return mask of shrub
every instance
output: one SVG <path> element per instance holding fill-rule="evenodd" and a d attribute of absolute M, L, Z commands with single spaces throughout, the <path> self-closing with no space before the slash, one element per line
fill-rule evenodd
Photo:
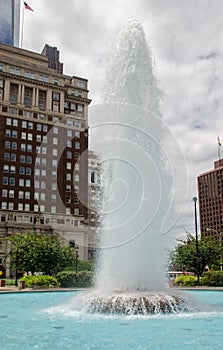
<path fill-rule="evenodd" d="M 210 286 L 223 287 L 223 272 L 219 271 L 209 271 L 211 272 L 206 272 L 203 274 L 204 278 L 204 283 L 206 286 Z"/>
<path fill-rule="evenodd" d="M 15 280 L 13 279 L 5 279 L 5 285 L 10 286 L 15 286 Z"/>
<path fill-rule="evenodd" d="M 179 286 L 196 286 L 197 284 L 197 278 L 196 276 L 188 275 L 190 276 L 179 275 L 181 276 L 177 276 L 174 281 L 174 285 Z"/>
<path fill-rule="evenodd" d="M 62 287 L 67 288 L 71 287 L 80 288 L 88 288 L 93 286 L 93 282 L 94 276 L 93 272 L 89 271 L 81 271 L 76 274 L 76 272 L 70 271 L 61 271 L 63 272 L 59 272 L 56 277 Z"/>
<path fill-rule="evenodd" d="M 59 287 L 60 285 L 56 278 L 51 276 L 46 275 L 42 275 L 36 276 L 37 275 L 33 275 L 29 276 L 25 276 L 20 279 L 21 281 L 25 281 L 25 283 L 28 288 L 37 287 Z"/>

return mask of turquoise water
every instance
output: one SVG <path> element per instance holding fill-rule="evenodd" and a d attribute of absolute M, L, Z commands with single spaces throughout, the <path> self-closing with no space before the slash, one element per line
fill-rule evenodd
<path fill-rule="evenodd" d="M 73 306 L 77 292 L 27 293 L 0 294 L 1 348 L 5 350 L 28 349 L 62 350 L 66 349 L 73 350 L 145 350 L 149 349 L 158 350 L 222 350 L 223 338 L 223 292 L 214 291 L 185 292 L 189 298 L 193 298 L 193 303 L 197 305 L 199 310 L 190 314 L 182 314 L 167 316 L 109 316 L 87 315 L 75 310 Z"/>

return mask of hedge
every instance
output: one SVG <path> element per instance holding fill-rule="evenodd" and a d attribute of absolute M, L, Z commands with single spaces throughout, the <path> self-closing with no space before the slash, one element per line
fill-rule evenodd
<path fill-rule="evenodd" d="M 61 286 L 61 287 L 66 288 L 72 287 L 79 288 L 88 288 L 93 286 L 94 278 L 94 273 L 90 271 L 82 271 L 75 273 L 77 272 L 71 271 L 62 271 L 57 274 L 56 277 Z"/>
<path fill-rule="evenodd" d="M 204 283 L 206 286 L 210 286 L 223 287 L 223 272 L 221 271 L 209 271 L 211 272 L 206 272 L 203 274 L 204 278 Z"/>
<path fill-rule="evenodd" d="M 35 276 L 37 275 L 32 275 L 30 276 L 25 276 L 20 279 L 20 281 L 25 281 L 25 283 L 26 287 L 30 288 L 35 287 L 60 287 L 60 284 L 55 277 L 50 276 L 46 275 L 41 275 Z"/>

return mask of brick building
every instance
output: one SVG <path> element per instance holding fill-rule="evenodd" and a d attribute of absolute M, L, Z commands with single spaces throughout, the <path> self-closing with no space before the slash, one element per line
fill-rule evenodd
<path fill-rule="evenodd" d="M 62 65 L 59 61 L 59 55 L 57 49 L 53 48 L 57 52 L 58 62 L 53 70 L 50 60 L 47 56 L 3 44 L 0 44 L 0 186 L 0 232 L 3 236 L 18 231 L 31 229 L 49 232 L 55 231 L 62 235 L 67 241 L 71 240 L 79 244 L 80 259 L 88 260 L 88 212 L 87 208 L 88 198 L 88 106 L 90 102 L 88 95 L 88 80 L 79 77 L 66 75 L 61 73 Z"/>
<path fill-rule="evenodd" d="M 198 191 L 199 203 L 200 225 L 201 235 L 205 236 L 210 235 L 214 236 L 218 239 L 220 238 L 215 235 L 222 233 L 223 229 L 223 159 L 220 159 L 214 162 L 214 169 L 201 174 L 198 177 Z"/>

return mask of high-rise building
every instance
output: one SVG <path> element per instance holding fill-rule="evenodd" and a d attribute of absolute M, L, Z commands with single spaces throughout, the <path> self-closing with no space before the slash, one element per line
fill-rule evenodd
<path fill-rule="evenodd" d="M 46 56 L 3 44 L 0 44 L 0 186 L 0 235 L 9 235 L 14 232 L 30 230 L 50 232 L 55 231 L 62 235 L 67 242 L 74 241 L 79 247 L 80 259 L 88 260 L 88 127 L 88 106 L 90 102 L 88 95 L 88 81 L 82 78 L 58 73 L 56 69 L 49 68 L 49 60 Z"/>
<path fill-rule="evenodd" d="M 220 159 L 214 162 L 214 169 L 201 174 L 198 177 L 198 191 L 199 203 L 200 225 L 201 235 L 206 236 L 210 235 L 216 237 L 216 239 L 219 239 L 218 235 L 223 232 L 223 159 Z"/>
<path fill-rule="evenodd" d="M 49 67 L 55 69 L 57 72 L 62 74 L 63 72 L 63 63 L 60 62 L 60 57 L 59 59 L 60 53 L 58 49 L 57 51 L 57 47 L 52 47 L 47 44 L 43 47 L 42 54 L 48 57 L 49 61 Z"/>
<path fill-rule="evenodd" d="M 20 33 L 20 5 L 21 1 L 19 0 L 1 0 L 0 3 L 0 43 L 3 43 L 9 45 L 15 46 L 19 47 Z"/>

